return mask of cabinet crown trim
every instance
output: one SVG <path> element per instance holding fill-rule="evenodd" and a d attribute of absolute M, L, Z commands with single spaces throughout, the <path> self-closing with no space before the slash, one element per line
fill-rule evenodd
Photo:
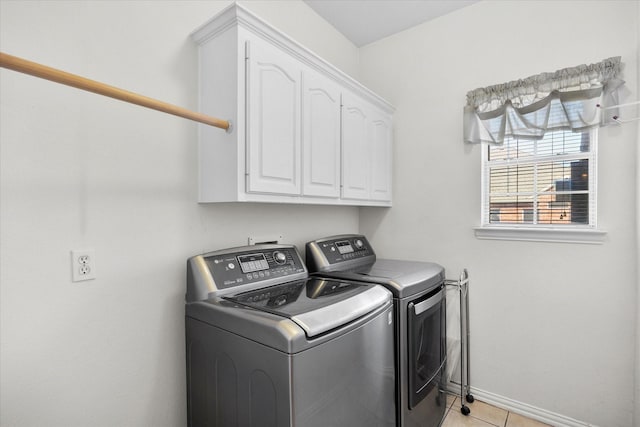
<path fill-rule="evenodd" d="M 279 47 L 309 66 L 325 74 L 340 84 L 353 91 L 389 114 L 393 114 L 395 110 L 394 106 L 347 74 L 325 60 L 306 47 L 300 44 L 240 4 L 234 2 L 191 33 L 191 37 L 198 45 L 202 45 L 219 34 L 235 27 L 241 27 Z"/>

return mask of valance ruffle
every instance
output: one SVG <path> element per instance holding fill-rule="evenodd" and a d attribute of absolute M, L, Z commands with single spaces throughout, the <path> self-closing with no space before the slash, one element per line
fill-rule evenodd
<path fill-rule="evenodd" d="M 617 104 L 617 90 L 624 82 L 618 78 L 621 68 L 621 57 L 612 57 L 598 63 L 562 69 L 552 73 L 544 73 L 523 79 L 473 90 L 467 93 L 467 104 L 464 111 L 464 140 L 471 143 L 486 142 L 501 144 L 506 136 L 529 138 L 542 138 L 547 130 L 570 129 L 577 132 L 600 125 L 602 119 L 601 106 Z"/>

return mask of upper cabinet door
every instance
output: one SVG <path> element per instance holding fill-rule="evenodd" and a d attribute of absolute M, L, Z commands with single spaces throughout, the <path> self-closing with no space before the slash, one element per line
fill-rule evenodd
<path fill-rule="evenodd" d="M 341 90 L 333 81 L 313 71 L 309 71 L 304 74 L 303 95 L 304 114 L 303 119 L 303 192 L 304 196 L 314 196 L 336 198 L 340 197 L 340 166 L 341 162 L 340 143 L 340 102 Z"/>
<path fill-rule="evenodd" d="M 390 116 L 377 110 L 373 110 L 371 115 L 372 119 L 371 126 L 372 163 L 371 186 L 371 190 L 370 197 L 372 200 L 391 201 L 392 189 L 392 121 Z"/>
<path fill-rule="evenodd" d="M 369 119 L 367 106 L 362 100 L 347 93 L 342 94 L 342 151 L 343 155 L 342 170 L 342 198 L 368 200 L 370 195 L 371 155 L 369 136 Z"/>
<path fill-rule="evenodd" d="M 261 40 L 256 39 L 246 42 L 247 66 L 246 108 L 247 116 L 247 192 L 253 192 L 297 195 L 301 193 L 301 173 L 300 169 L 301 141 L 301 65 L 279 49 Z"/>

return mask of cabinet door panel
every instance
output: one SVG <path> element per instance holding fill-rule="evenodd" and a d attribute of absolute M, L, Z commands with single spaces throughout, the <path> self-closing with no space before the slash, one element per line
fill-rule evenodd
<path fill-rule="evenodd" d="M 330 80 L 312 72 L 307 72 L 304 76 L 303 102 L 304 106 L 303 139 L 304 160 L 303 165 L 303 195 L 339 198 L 340 192 L 340 89 Z"/>
<path fill-rule="evenodd" d="M 343 93 L 342 122 L 342 150 L 343 154 L 342 173 L 342 198 L 369 200 L 369 194 L 371 163 L 371 155 L 369 141 L 368 113 L 364 104 L 358 99 Z"/>
<path fill-rule="evenodd" d="M 374 112 L 372 116 L 371 136 L 372 152 L 371 200 L 391 201 L 391 190 L 392 178 L 391 174 L 392 166 L 392 145 L 391 147 L 392 135 L 391 121 L 390 117 L 379 112 Z"/>
<path fill-rule="evenodd" d="M 248 45 L 247 75 L 247 191 L 283 194 L 300 194 L 300 121 L 301 67 L 287 55 L 276 48 L 257 41 L 250 41 Z"/>

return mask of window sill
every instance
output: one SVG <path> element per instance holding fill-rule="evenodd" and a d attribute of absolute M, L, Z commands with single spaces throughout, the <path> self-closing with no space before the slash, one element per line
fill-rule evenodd
<path fill-rule="evenodd" d="M 521 227 L 475 227 L 475 236 L 479 239 L 502 240 L 527 241 L 544 242 L 576 243 L 587 244 L 600 244 L 604 243 L 607 231 L 583 229 L 520 228 Z"/>

